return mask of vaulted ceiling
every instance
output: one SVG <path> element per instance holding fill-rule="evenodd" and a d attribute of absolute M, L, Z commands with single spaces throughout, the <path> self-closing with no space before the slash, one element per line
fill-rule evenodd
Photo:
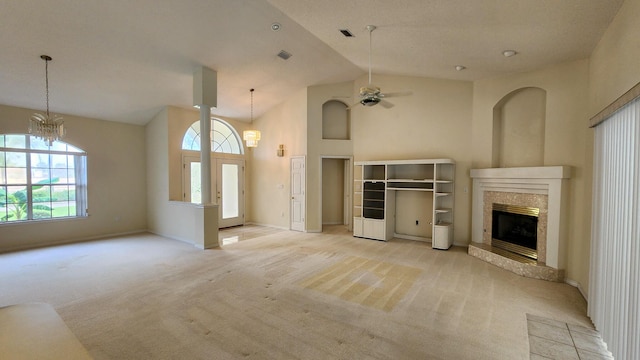
<path fill-rule="evenodd" d="M 218 105 L 213 114 L 246 121 L 250 116 L 250 88 L 255 88 L 253 113 L 257 116 L 306 86 L 354 80 L 368 71 L 369 41 L 366 25 L 377 25 L 373 35 L 372 67 L 374 73 L 446 78 L 470 81 L 540 68 L 555 63 L 588 57 L 624 0 L 350 0 L 176 0 L 94 1 L 0 0 L 0 104 L 40 109 L 44 107 L 44 61 L 39 58 L 42 53 L 54 58 L 49 67 L 51 111 L 136 124 L 145 124 L 165 105 L 192 106 L 192 73 L 197 66 L 206 66 L 218 71 Z M 282 49 L 293 55 L 285 61 L 276 56 Z M 518 55 L 507 58 L 501 54 L 506 49 L 516 50 Z M 355 37 L 343 37 L 339 29 L 349 29 Z M 466 70 L 456 72 L 455 65 L 464 65 Z M 278 31 L 271 30 L 273 22 L 281 25 Z"/>

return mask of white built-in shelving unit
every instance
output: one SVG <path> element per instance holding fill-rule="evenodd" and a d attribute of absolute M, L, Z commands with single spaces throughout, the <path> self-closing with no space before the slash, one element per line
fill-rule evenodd
<path fill-rule="evenodd" d="M 421 159 L 415 160 L 368 161 L 355 162 L 354 170 L 354 236 L 386 241 L 396 237 L 427 241 L 431 242 L 433 248 L 442 249 L 447 249 L 453 244 L 453 217 L 454 195 L 455 163 L 452 159 Z M 411 236 L 405 236 L 396 232 L 396 193 L 405 191 L 416 192 L 432 192 L 431 220 L 431 238 Z"/>

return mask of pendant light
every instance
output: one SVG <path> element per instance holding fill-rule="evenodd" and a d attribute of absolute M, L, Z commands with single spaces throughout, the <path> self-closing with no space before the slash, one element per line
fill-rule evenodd
<path fill-rule="evenodd" d="M 243 140 L 245 140 L 247 148 L 248 147 L 257 147 L 258 143 L 258 142 L 261 138 L 261 134 L 259 130 L 247 130 L 243 131 Z M 253 93 L 255 89 L 251 88 L 253 89 L 250 89 L 251 103 L 251 123 L 253 123 Z"/>
<path fill-rule="evenodd" d="M 66 134 L 66 129 L 64 126 L 64 122 L 62 117 L 58 115 L 51 115 L 49 111 L 49 92 L 48 69 L 48 62 L 53 59 L 47 55 L 42 55 L 39 57 L 45 61 L 45 74 L 46 96 L 46 114 L 35 113 L 30 117 L 29 133 L 47 142 L 49 146 L 52 146 L 53 142 L 63 139 Z"/>

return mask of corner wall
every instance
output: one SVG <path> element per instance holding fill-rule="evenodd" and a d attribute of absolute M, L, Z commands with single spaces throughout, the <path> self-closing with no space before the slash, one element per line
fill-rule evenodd
<path fill-rule="evenodd" d="M 639 64 L 640 54 L 640 23 L 637 18 L 640 13 L 640 0 L 625 0 L 622 6 L 592 53 L 590 60 L 589 76 L 590 80 L 589 91 L 589 117 L 595 115 L 627 91 L 640 82 L 640 68 Z"/>
<path fill-rule="evenodd" d="M 250 149 L 247 153 L 251 161 L 248 167 L 247 179 L 251 179 L 245 186 L 249 189 L 250 195 L 248 202 L 247 222 L 272 226 L 286 229 L 290 229 L 290 157 L 295 156 L 307 156 L 307 125 L 306 121 L 307 103 L 307 88 L 297 92 L 285 101 L 271 109 L 247 126 L 261 131 L 262 138 L 259 142 L 258 147 Z M 276 157 L 276 151 L 279 144 L 285 144 L 285 157 Z"/>
<path fill-rule="evenodd" d="M 352 95 L 353 82 L 342 83 L 312 86 L 308 88 L 306 116 L 307 128 L 307 155 L 306 167 L 307 171 L 306 184 L 306 210 L 307 214 L 306 221 L 307 232 L 322 232 L 323 217 L 322 212 L 323 199 L 322 194 L 322 156 L 336 156 L 350 158 L 353 154 L 353 140 L 335 140 L 322 138 L 323 114 L 323 106 L 327 101 L 332 100 L 337 96 Z M 355 135 L 350 131 L 352 139 Z M 351 100 L 347 99 L 347 103 Z"/>
<path fill-rule="evenodd" d="M 473 110 L 473 144 L 471 152 L 473 156 L 473 168 L 490 168 L 492 164 L 493 136 L 493 108 L 504 96 L 520 88 L 537 87 L 547 91 L 546 108 L 544 162 L 544 166 L 565 165 L 573 167 L 570 181 L 569 214 L 564 214 L 569 221 L 567 272 L 567 278 L 578 283 L 586 294 L 589 272 L 589 253 L 591 177 L 590 153 L 591 133 L 587 126 L 588 91 L 589 81 L 588 73 L 589 65 L 588 59 L 551 66 L 540 70 L 492 79 L 476 81 L 474 85 Z"/>
<path fill-rule="evenodd" d="M 146 220 L 145 161 L 145 142 L 144 127 L 140 126 L 62 114 L 69 131 L 64 141 L 87 152 L 88 201 L 89 217 L 83 218 L 52 220 L 0 225 L 0 251 L 4 251 L 74 242 L 96 238 L 145 231 L 147 227 Z M 0 132 L 4 134 L 27 134 L 28 119 L 36 110 L 0 105 Z"/>

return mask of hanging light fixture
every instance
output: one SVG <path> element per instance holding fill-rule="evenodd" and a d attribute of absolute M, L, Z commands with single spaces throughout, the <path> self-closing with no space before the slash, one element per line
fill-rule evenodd
<path fill-rule="evenodd" d="M 39 138 L 48 142 L 50 147 L 54 141 L 63 139 L 66 134 L 66 129 L 64 126 L 64 122 L 62 117 L 58 115 L 51 115 L 49 111 L 49 93 L 48 70 L 48 62 L 53 59 L 47 55 L 42 55 L 39 57 L 45 61 L 46 97 L 46 114 L 35 113 L 30 117 L 29 133 Z"/>
<path fill-rule="evenodd" d="M 247 148 L 248 147 L 257 147 L 258 143 L 258 142 L 261 138 L 261 134 L 259 130 L 247 130 L 243 131 L 243 140 L 245 140 Z M 250 89 L 251 101 L 251 124 L 253 121 L 253 93 L 255 89 L 251 88 L 253 89 Z"/>

